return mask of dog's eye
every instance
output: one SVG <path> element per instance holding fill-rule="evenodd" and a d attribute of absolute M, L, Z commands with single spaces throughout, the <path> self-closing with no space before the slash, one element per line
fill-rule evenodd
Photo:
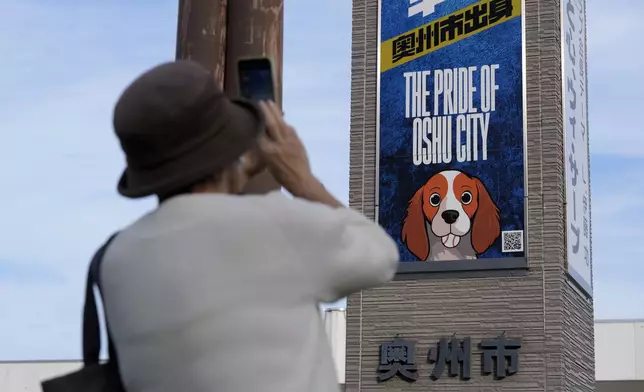
<path fill-rule="evenodd" d="M 466 205 L 471 203 L 473 198 L 471 192 L 467 191 L 466 191 L 462 193 L 461 198 L 461 202 Z"/>
<path fill-rule="evenodd" d="M 429 200 L 430 204 L 435 207 L 439 205 L 441 201 L 441 198 L 439 194 L 438 193 L 434 193 L 430 196 Z"/>

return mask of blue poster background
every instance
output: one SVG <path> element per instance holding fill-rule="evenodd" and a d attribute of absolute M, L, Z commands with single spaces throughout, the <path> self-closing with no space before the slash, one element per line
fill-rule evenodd
<path fill-rule="evenodd" d="M 413 195 L 433 174 L 450 169 L 463 170 L 468 174 L 479 178 L 485 185 L 500 211 L 501 230 L 524 230 L 524 158 L 522 44 L 522 16 L 510 20 L 380 74 L 380 88 L 379 223 L 398 243 L 402 262 L 419 261 L 406 247 L 401 238 L 402 224 L 408 204 Z M 458 163 L 454 155 L 450 164 L 414 165 L 412 161 L 413 146 L 412 137 L 412 119 L 405 118 L 405 72 L 475 66 L 480 67 L 487 64 L 499 64 L 500 68 L 496 72 L 496 83 L 500 86 L 496 93 L 496 111 L 490 113 L 488 141 L 488 160 Z M 436 6 L 436 12 L 426 17 L 420 14 L 408 18 L 409 0 L 381 0 L 381 38 L 382 42 L 477 2 L 476 0 L 447 0 Z M 477 257 L 485 258 L 524 257 L 524 252 L 501 253 L 501 236 L 489 249 Z M 474 86 L 480 86 L 480 72 L 475 72 Z M 475 106 L 480 108 L 480 99 L 475 92 Z M 457 144 L 453 134 L 452 145 Z M 433 83 L 428 88 L 433 92 Z"/>

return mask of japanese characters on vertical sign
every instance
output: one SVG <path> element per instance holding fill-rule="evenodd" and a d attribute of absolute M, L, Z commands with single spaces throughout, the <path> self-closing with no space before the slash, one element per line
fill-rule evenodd
<path fill-rule="evenodd" d="M 565 144 L 567 251 L 568 273 L 572 278 L 588 295 L 592 297 L 592 267 L 591 248 L 589 160 L 586 49 L 586 17 L 585 0 L 562 0 L 562 17 L 563 97 L 564 132 Z"/>
<path fill-rule="evenodd" d="M 380 0 L 380 62 L 378 120 L 378 179 L 377 212 L 378 222 L 397 241 L 404 267 L 411 272 L 525 267 L 525 244 L 524 85 L 523 0 Z"/>
<path fill-rule="evenodd" d="M 429 377 L 434 382 L 443 376 L 458 377 L 464 381 L 472 379 L 471 370 L 472 344 L 470 336 L 460 339 L 455 336 L 448 338 L 442 338 L 427 351 L 427 362 L 434 367 L 428 374 L 420 374 L 415 358 L 416 354 L 416 341 L 399 338 L 383 343 L 380 347 L 380 364 L 377 370 L 377 377 L 379 382 L 384 382 L 397 377 L 409 382 L 414 382 L 423 377 Z M 481 340 L 479 344 L 481 363 L 481 374 L 486 375 L 492 374 L 495 379 L 500 380 L 513 375 L 519 371 L 519 350 L 521 346 L 521 339 L 506 338 L 505 332 L 495 338 Z"/>

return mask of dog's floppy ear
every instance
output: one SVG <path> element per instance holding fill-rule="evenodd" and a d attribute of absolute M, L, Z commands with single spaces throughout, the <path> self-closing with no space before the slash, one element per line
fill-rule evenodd
<path fill-rule="evenodd" d="M 420 260 L 425 261 L 429 255 L 430 250 L 427 232 L 425 215 L 423 211 L 423 187 L 420 187 L 409 202 L 405 218 L 403 222 L 401 236 L 402 240 L 410 251 Z"/>
<path fill-rule="evenodd" d="M 486 251 L 500 235 L 500 225 L 499 210 L 491 198 L 484 184 L 478 178 L 474 178 L 478 192 L 478 207 L 473 220 L 472 229 L 472 246 L 478 255 Z"/>

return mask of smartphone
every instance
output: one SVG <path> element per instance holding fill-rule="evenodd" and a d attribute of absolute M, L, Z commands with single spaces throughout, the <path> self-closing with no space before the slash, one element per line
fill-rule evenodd
<path fill-rule="evenodd" d="M 272 61 L 268 58 L 252 58 L 250 59 L 243 59 L 238 62 L 238 68 L 239 88 L 241 97 L 250 100 L 258 101 L 263 100 L 276 101 Z"/>

